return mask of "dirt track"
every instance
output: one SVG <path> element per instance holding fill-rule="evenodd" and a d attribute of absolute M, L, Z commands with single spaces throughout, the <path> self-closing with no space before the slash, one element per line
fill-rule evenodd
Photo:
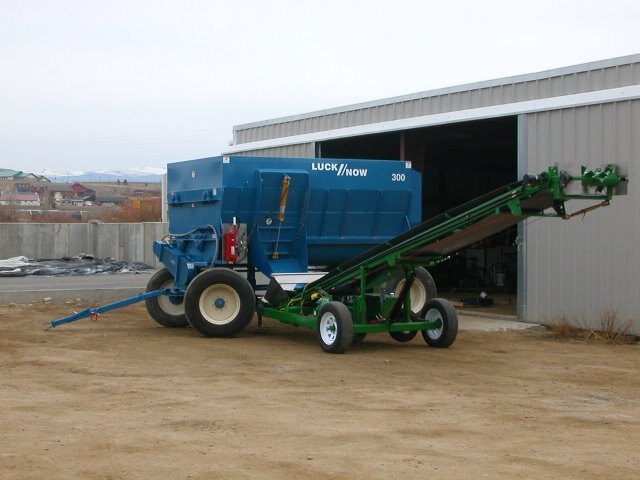
<path fill-rule="evenodd" d="M 0 307 L 0 472 L 3 479 L 145 479 L 290 478 L 323 479 L 500 478 L 636 478 L 640 469 L 640 379 L 638 372 L 639 347 L 576 343 L 551 339 L 543 332 L 462 332 L 451 349 L 442 350 L 426 348 L 420 336 L 408 344 L 399 344 L 384 335 L 373 335 L 343 356 L 322 353 L 311 331 L 267 321 L 262 332 L 254 325 L 236 339 L 204 339 L 189 329 L 171 330 L 156 326 L 140 305 L 105 315 L 96 323 L 85 320 L 44 333 L 40 323 L 68 314 L 75 306 L 38 304 L 32 307 Z"/>

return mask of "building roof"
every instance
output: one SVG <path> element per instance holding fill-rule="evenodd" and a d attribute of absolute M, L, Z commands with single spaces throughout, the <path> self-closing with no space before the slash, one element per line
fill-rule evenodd
<path fill-rule="evenodd" d="M 33 187 L 45 189 L 51 192 L 72 192 L 71 184 L 67 183 L 47 182 L 34 182 Z"/>
<path fill-rule="evenodd" d="M 559 68 L 544 71 L 465 84 L 381 99 L 294 115 L 247 123 L 234 126 L 234 130 L 241 130 L 274 124 L 289 122 L 302 119 L 322 116 L 367 108 L 375 107 L 429 97 L 446 95 L 454 93 L 478 90 L 485 88 L 530 82 L 595 70 L 616 67 L 622 65 L 640 62 L 640 54 L 631 55 Z"/>
<path fill-rule="evenodd" d="M 17 175 L 23 173 L 15 170 L 0 168 L 0 178 L 15 178 Z"/>
<path fill-rule="evenodd" d="M 49 181 L 45 176 L 41 175 L 8 169 L 0 168 L 0 178 L 26 179 L 31 179 L 41 181 Z"/>
<path fill-rule="evenodd" d="M 305 146 L 313 152 L 313 143 L 342 138 L 398 131 L 450 123 L 508 116 L 638 99 L 640 95 L 640 54 L 637 54 L 540 72 L 415 93 L 406 95 L 234 126 L 232 145 L 222 151 L 223 155 L 270 151 L 269 155 L 278 154 L 277 148 Z"/>

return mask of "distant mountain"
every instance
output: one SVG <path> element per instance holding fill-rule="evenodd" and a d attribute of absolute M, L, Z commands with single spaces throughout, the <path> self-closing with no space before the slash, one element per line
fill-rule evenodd
<path fill-rule="evenodd" d="M 163 169 L 152 167 L 142 167 L 144 168 L 133 169 L 124 171 L 104 170 L 88 172 L 80 172 L 76 171 L 63 173 L 46 170 L 42 173 L 51 181 L 58 182 L 78 183 L 105 182 L 110 182 L 115 183 L 119 180 L 121 181 L 144 183 L 161 183 L 162 176 L 165 172 Z"/>

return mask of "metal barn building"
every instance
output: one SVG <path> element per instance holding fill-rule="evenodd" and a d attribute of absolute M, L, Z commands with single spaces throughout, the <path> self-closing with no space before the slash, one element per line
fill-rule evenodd
<path fill-rule="evenodd" d="M 613 162 L 624 166 L 630 179 L 628 195 L 615 198 L 611 206 L 565 222 L 557 219 L 532 220 L 463 254 L 460 276 L 449 279 L 445 268 L 437 280 L 455 288 L 465 280 L 473 284 L 473 269 L 517 288 L 518 316 L 521 321 L 537 322 L 563 315 L 599 327 L 602 311 L 615 311 L 620 322 L 632 321 L 631 332 L 640 333 L 640 295 L 636 282 L 640 277 L 640 221 L 634 212 L 640 211 L 640 185 L 636 185 L 640 158 L 640 54 L 541 72 L 453 87 L 235 126 L 232 144 L 224 154 L 297 157 L 394 159 L 411 161 L 413 168 L 423 172 L 423 215 L 425 219 L 501 185 L 556 164 L 577 175 L 582 164 L 594 167 Z M 585 206 L 569 202 L 569 209 Z"/>

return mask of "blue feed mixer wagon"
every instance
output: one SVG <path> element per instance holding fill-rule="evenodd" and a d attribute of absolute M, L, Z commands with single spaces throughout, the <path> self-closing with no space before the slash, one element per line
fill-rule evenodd
<path fill-rule="evenodd" d="M 446 348 L 454 343 L 458 329 L 457 312 L 447 300 L 437 297 L 435 283 L 426 269 L 457 251 L 531 217 L 553 217 L 567 220 L 608 205 L 614 195 L 626 194 L 627 178 L 613 163 L 593 170 L 582 167 L 581 174 L 575 177 L 555 166 L 540 174 L 526 176 L 421 223 L 421 176 L 405 161 L 247 157 L 223 156 L 168 164 L 169 235 L 154 244 L 154 252 L 164 266 L 152 276 L 144 294 L 101 307 L 87 309 L 46 325 L 51 328 L 144 300 L 151 318 L 166 327 L 190 326 L 209 338 L 231 336 L 245 329 L 257 312 L 259 325 L 264 317 L 314 330 L 323 351 L 340 354 L 372 333 L 386 333 L 399 342 L 411 341 L 419 331 L 429 347 Z M 582 199 L 592 205 L 568 214 L 565 202 Z"/>
<path fill-rule="evenodd" d="M 284 288 L 293 288 L 318 277 L 319 273 L 308 273 L 310 269 L 329 269 L 405 232 L 419 224 L 421 219 L 421 177 L 408 162 L 393 161 L 221 156 L 168 164 L 167 195 L 170 235 L 154 243 L 154 252 L 165 267 L 156 273 L 149 283 L 147 291 L 170 287 L 173 294 L 146 300 L 148 311 L 155 320 L 165 326 L 182 326 L 189 324 L 208 336 L 231 335 L 244 328 L 254 314 L 254 290 L 267 287 L 256 282 L 256 272 L 280 281 Z M 232 286 L 210 288 L 218 283 L 218 275 Z M 195 289 L 204 291 L 193 301 Z M 207 281 L 197 278 L 207 271 Z"/>

